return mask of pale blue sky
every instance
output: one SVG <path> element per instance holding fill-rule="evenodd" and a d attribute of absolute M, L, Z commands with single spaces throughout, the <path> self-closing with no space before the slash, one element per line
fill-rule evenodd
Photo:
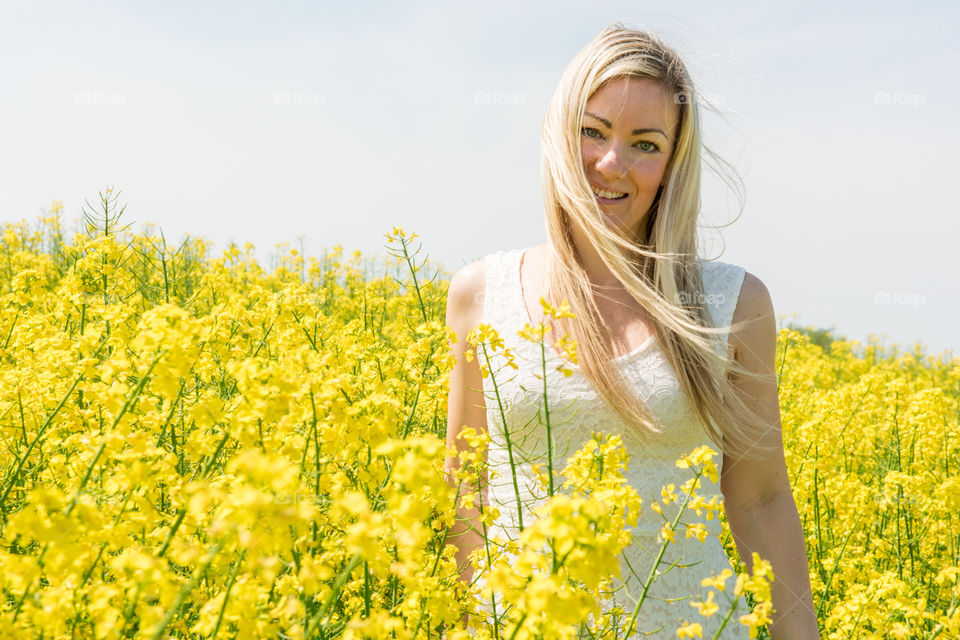
<path fill-rule="evenodd" d="M 304 238 L 308 255 L 340 243 L 348 252 L 383 253 L 384 234 L 397 225 L 420 235 L 430 259 L 452 270 L 487 253 L 537 244 L 545 239 L 539 176 L 539 130 L 546 105 L 567 62 L 604 26 L 615 19 L 658 31 L 683 54 L 701 91 L 717 101 L 727 118 L 705 117 L 706 140 L 741 171 L 746 184 L 746 209 L 732 225 L 704 235 L 704 244 L 761 278 L 772 293 L 776 312 L 862 340 L 874 332 L 907 347 L 920 340 L 931 352 L 960 347 L 957 318 L 960 314 L 960 212 L 955 202 L 960 135 L 955 119 L 960 103 L 960 4 L 802 1 L 761 3 L 667 2 L 416 2 L 318 3 L 296 2 L 0 2 L 0 220 L 34 219 L 55 198 L 64 202 L 67 221 L 80 217 L 81 205 L 110 184 L 122 191 L 127 221 L 158 224 L 171 240 L 188 233 L 208 237 L 221 251 L 230 240 L 254 243 L 265 262 L 275 244 Z M 734 198 L 709 176 L 704 186 L 704 223 L 721 224 L 735 216 Z"/>

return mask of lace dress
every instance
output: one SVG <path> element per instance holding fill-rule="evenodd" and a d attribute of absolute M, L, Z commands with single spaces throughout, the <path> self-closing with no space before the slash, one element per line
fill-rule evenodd
<path fill-rule="evenodd" d="M 674 465 L 681 456 L 704 444 L 719 452 L 714 461 L 720 471 L 723 456 L 707 436 L 652 335 L 642 346 L 613 359 L 660 423 L 664 433 L 649 441 L 624 423 L 603 398 L 594 391 L 575 364 L 562 359 L 550 344 L 546 350 L 548 398 L 555 474 L 563 470 L 567 459 L 591 438 L 593 431 L 620 435 L 629 458 L 625 477 L 643 499 L 640 518 L 632 531 L 632 542 L 620 558 L 621 579 L 611 597 L 630 617 L 659 549 L 658 533 L 665 521 L 649 508 L 652 502 L 662 500 L 661 488 L 673 482 L 682 502 L 680 487 L 693 474 Z M 532 509 L 546 498 L 531 468 L 531 461 L 545 467 L 546 446 L 543 422 L 543 382 L 533 375 L 541 371 L 541 347 L 516 335 L 529 320 L 520 285 L 520 264 L 522 248 L 484 256 L 485 286 L 482 322 L 492 325 L 514 355 L 518 369 L 507 367 L 498 353 L 491 362 L 514 452 L 524 523 L 533 522 Z M 701 580 L 731 567 L 720 540 L 720 524 L 716 515 L 709 521 L 690 512 L 683 520 L 703 523 L 710 533 L 704 542 L 685 536 L 685 528 L 680 525 L 660 564 L 659 575 L 648 591 L 638 617 L 635 637 L 677 638 L 676 629 L 686 622 L 700 622 L 704 638 L 712 638 L 729 608 L 721 593 L 719 612 L 705 618 L 690 602 L 705 600 L 709 587 L 701 586 Z M 500 474 L 488 485 L 488 503 L 499 508 L 499 517 L 488 530 L 489 537 L 519 538 L 516 503 L 501 414 L 489 376 L 483 382 L 489 435 L 488 464 Z M 743 267 L 717 261 L 701 263 L 706 303 L 715 326 L 729 325 L 744 276 Z M 750 637 L 738 617 L 748 612 L 742 602 L 723 630 L 722 639 Z M 722 501 L 719 485 L 703 477 L 697 493 L 709 500 L 714 493 Z M 569 378 L 554 369 L 562 362 L 575 371 Z M 674 515 L 679 501 L 663 508 L 666 516 Z M 734 579 L 729 577 L 725 593 L 732 594 Z M 726 349 L 726 333 L 717 348 Z M 486 575 L 481 571 L 477 579 L 483 584 Z M 489 601 L 484 610 L 490 615 Z"/>

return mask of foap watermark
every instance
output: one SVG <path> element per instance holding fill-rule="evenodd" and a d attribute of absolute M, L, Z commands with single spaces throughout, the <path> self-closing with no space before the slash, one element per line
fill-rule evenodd
<path fill-rule="evenodd" d="M 84 489 L 77 494 L 77 500 L 88 499 L 99 507 L 112 507 L 121 506 L 133 498 L 125 492 L 113 493 L 108 493 L 102 490 L 88 487 Z"/>
<path fill-rule="evenodd" d="M 885 495 L 882 493 L 877 493 L 872 495 L 873 501 L 882 505 L 903 505 L 912 506 L 918 504 L 919 500 L 914 497 L 906 495 Z"/>
<path fill-rule="evenodd" d="M 891 92 L 885 91 L 879 91 L 874 94 L 873 99 L 874 103 L 878 105 L 909 105 L 918 108 L 926 102 L 926 94 L 916 93 L 903 93 L 896 91 Z"/>
<path fill-rule="evenodd" d="M 718 106 L 724 104 L 726 100 L 725 94 L 710 94 L 702 93 L 694 94 L 684 91 L 678 91 L 673 94 L 673 101 L 677 104 L 688 104 L 694 98 L 698 99 L 700 103 L 714 106 Z"/>
<path fill-rule="evenodd" d="M 510 105 L 518 108 L 522 104 L 526 103 L 526 98 L 525 94 L 519 93 L 500 93 L 497 91 L 490 92 L 486 91 L 479 91 L 474 94 L 474 103 L 480 105 Z"/>
<path fill-rule="evenodd" d="M 917 307 L 925 303 L 925 295 L 917 293 L 908 293 L 879 291 L 874 294 L 874 304 L 895 305 L 909 305 Z"/>
<path fill-rule="evenodd" d="M 510 295 L 510 290 L 499 288 L 493 288 L 489 291 L 477 292 L 473 293 L 473 299 L 474 303 L 481 306 L 487 305 L 491 308 L 501 308 L 506 305 L 515 304 L 519 304 L 521 297 Z"/>
<path fill-rule="evenodd" d="M 726 296 L 721 293 L 710 293 L 708 294 L 699 292 L 689 293 L 685 291 L 680 291 L 678 295 L 679 303 L 683 305 L 701 304 L 708 305 L 721 305 L 726 301 Z"/>
<path fill-rule="evenodd" d="M 115 93 L 102 93 L 94 91 L 82 91 L 74 94 L 73 99 L 74 104 L 81 105 L 110 106 L 118 108 L 126 102 L 125 94 Z"/>
<path fill-rule="evenodd" d="M 273 503 L 277 505 L 292 505 L 307 504 L 317 506 L 329 504 L 330 500 L 328 497 L 305 493 L 298 492 L 293 494 L 287 493 L 278 493 L 273 496 Z"/>
<path fill-rule="evenodd" d="M 323 94 L 311 93 L 303 93 L 296 91 L 278 91 L 273 94 L 273 102 L 277 105 L 301 105 L 312 106 L 316 108 L 325 103 L 325 97 Z"/>

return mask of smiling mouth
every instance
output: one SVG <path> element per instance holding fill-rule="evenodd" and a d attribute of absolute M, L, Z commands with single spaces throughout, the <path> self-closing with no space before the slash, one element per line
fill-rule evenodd
<path fill-rule="evenodd" d="M 605 200 L 620 200 L 626 198 L 627 194 L 623 192 L 611 191 L 599 188 L 591 184 L 592 192 L 598 197 Z"/>

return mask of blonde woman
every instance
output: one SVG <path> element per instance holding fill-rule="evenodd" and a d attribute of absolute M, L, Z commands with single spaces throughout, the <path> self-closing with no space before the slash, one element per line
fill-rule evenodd
<path fill-rule="evenodd" d="M 567 67 L 548 109 L 542 129 L 542 172 L 548 241 L 534 247 L 500 251 L 461 268 L 453 277 L 448 292 L 447 323 L 461 339 L 453 346 L 457 361 L 450 378 L 447 442 L 453 448 L 467 446 L 458 436 L 465 424 L 490 434 L 487 461 L 501 476 L 478 488 L 482 503 L 499 507 L 500 516 L 487 533 L 516 539 L 520 524 L 545 497 L 533 469 L 545 456 L 543 383 L 534 376 L 540 369 L 541 349 L 516 334 L 526 324 L 546 323 L 549 418 L 553 459 L 558 467 L 595 431 L 620 434 L 630 458 L 626 477 L 648 505 L 660 498 L 662 486 L 680 486 L 690 473 L 675 466 L 677 458 L 702 444 L 721 452 L 719 485 L 705 481 L 698 494 L 721 498 L 739 554 L 749 565 L 752 551 L 770 562 L 774 571 L 772 640 L 799 640 L 819 638 L 812 602 L 804 538 L 784 462 L 774 364 L 777 332 L 770 296 L 762 281 L 737 265 L 705 259 L 697 253 L 696 232 L 700 202 L 701 135 L 698 94 L 680 57 L 656 35 L 614 23 L 592 40 Z M 646 593 L 635 630 L 650 637 L 673 637 L 685 621 L 700 621 L 705 637 L 713 637 L 722 615 L 702 619 L 690 604 L 706 592 L 700 581 L 729 567 L 715 518 L 705 543 L 678 535 L 667 551 L 663 572 Z M 661 524 L 646 507 L 622 561 L 622 585 L 612 596 L 630 614 L 657 549 Z M 504 412 L 492 400 L 490 378 L 482 378 L 477 359 L 466 361 L 467 334 L 480 323 L 491 324 L 517 358 L 518 370 L 501 367 L 497 390 Z M 475 509 L 460 509 L 452 538 L 465 582 L 475 578 L 466 556 L 482 543 Z M 566 299 L 575 318 L 544 318 L 540 297 L 554 304 Z M 569 363 L 553 340 L 567 333 L 577 343 L 578 364 Z M 749 637 L 737 615 L 723 632 L 724 639 Z M 511 433 L 517 484 L 513 484 L 503 435 Z M 563 362 L 575 372 L 563 377 L 554 367 Z M 457 470 L 457 459 L 447 459 L 448 474 Z"/>

